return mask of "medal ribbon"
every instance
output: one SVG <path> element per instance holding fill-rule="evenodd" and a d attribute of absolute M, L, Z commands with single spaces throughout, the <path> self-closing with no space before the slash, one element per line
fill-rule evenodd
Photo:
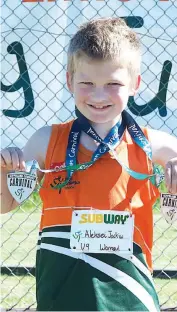
<path fill-rule="evenodd" d="M 66 161 L 65 163 L 66 167 L 64 168 L 67 172 L 67 176 L 65 182 L 55 186 L 54 188 L 60 189 L 67 185 L 73 175 L 74 171 L 80 170 L 84 170 L 88 168 L 94 164 L 99 158 L 110 150 L 111 150 L 115 158 L 118 162 L 129 174 L 131 176 L 136 179 L 143 180 L 149 178 L 154 185 L 155 183 L 155 176 L 136 172 L 129 168 L 119 160 L 115 149 L 118 145 L 123 134 L 126 128 L 134 141 L 140 148 L 142 148 L 150 160 L 152 160 L 152 153 L 150 144 L 146 137 L 141 129 L 132 117 L 125 111 L 122 112 L 122 121 L 117 123 L 110 131 L 107 136 L 103 140 L 96 132 L 90 124 L 86 117 L 77 110 L 77 119 L 73 123 L 69 135 L 67 148 L 66 155 Z M 94 153 L 93 153 L 91 161 L 83 164 L 77 164 L 77 155 L 79 146 L 81 131 L 83 131 L 93 139 L 100 143 L 100 144 Z"/>

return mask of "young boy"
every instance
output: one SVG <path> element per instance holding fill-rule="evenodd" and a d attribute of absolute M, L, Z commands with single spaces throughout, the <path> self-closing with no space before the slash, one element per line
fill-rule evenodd
<path fill-rule="evenodd" d="M 105 18 L 90 21 L 82 26 L 70 41 L 68 53 L 67 85 L 74 97 L 78 119 L 62 124 L 44 127 L 37 131 L 28 142 L 23 152 L 17 148 L 7 148 L 2 151 L 2 191 L 3 195 L 2 206 L 2 213 L 12 210 L 17 205 L 7 189 L 6 177 L 8 170 L 25 170 L 25 161 L 36 159 L 41 168 L 51 169 L 62 165 L 70 166 L 92 162 L 85 170 L 46 173 L 40 193 L 43 203 L 43 207 L 37 252 L 36 273 L 37 297 L 37 311 L 160 311 L 158 299 L 151 276 L 152 264 L 153 223 L 152 214 L 152 206 L 159 195 L 158 189 L 150 179 L 140 179 L 142 174 L 153 174 L 153 163 L 161 164 L 165 169 L 166 184 L 169 192 L 177 193 L 177 140 L 168 134 L 158 131 L 139 127 L 125 110 L 129 96 L 134 96 L 138 90 L 140 83 L 140 44 L 133 30 L 128 27 L 121 18 Z M 109 210 L 116 212 L 118 216 L 125 211 L 130 212 L 134 217 L 133 253 L 130 257 L 123 253 L 115 252 L 96 253 L 76 252 L 70 248 L 70 235 L 72 210 L 97 209 L 102 212 Z M 38 172 L 39 181 L 43 177 L 42 173 Z"/>

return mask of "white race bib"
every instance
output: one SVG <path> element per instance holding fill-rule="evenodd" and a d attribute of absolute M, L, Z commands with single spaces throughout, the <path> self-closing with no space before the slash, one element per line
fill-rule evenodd
<path fill-rule="evenodd" d="M 77 252 L 96 253 L 117 253 L 129 255 L 133 254 L 133 243 L 134 221 L 134 216 L 131 215 L 130 212 L 124 211 L 100 210 L 74 210 L 72 214 L 71 234 L 70 239 L 70 246 L 72 250 Z"/>

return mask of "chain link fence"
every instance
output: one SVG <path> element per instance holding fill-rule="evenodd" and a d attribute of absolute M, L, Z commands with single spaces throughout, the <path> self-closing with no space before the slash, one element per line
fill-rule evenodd
<path fill-rule="evenodd" d="M 74 103 L 66 86 L 65 78 L 66 66 L 66 53 L 69 40 L 81 23 L 96 17 L 117 16 L 124 18 L 129 26 L 135 29 L 141 39 L 143 55 L 142 70 L 142 81 L 140 91 L 136 98 L 129 98 L 128 109 L 139 124 L 165 131 L 177 136 L 177 5 L 175 1 L 157 1 L 151 0 L 133 1 L 103 0 L 83 1 L 79 0 L 35 1 L 5 0 L 1 2 L 2 22 L 2 28 L 1 38 L 2 42 L 1 59 L 2 72 L 1 77 L 2 103 L 3 107 L 1 119 L 2 123 L 2 147 L 13 146 L 23 147 L 30 136 L 39 128 L 47 124 L 64 122 L 74 117 Z M 15 309 L 35 309 L 35 256 L 41 207 L 41 203 L 38 193 L 33 193 L 29 200 L 12 212 L 2 216 L 1 243 L 2 264 L 1 287 L 1 307 L 8 310 Z M 154 278 L 162 309 L 173 310 L 177 309 L 177 227 L 174 223 L 171 227 L 160 214 L 159 201 L 154 208 L 154 243 L 153 256 L 155 272 Z"/>

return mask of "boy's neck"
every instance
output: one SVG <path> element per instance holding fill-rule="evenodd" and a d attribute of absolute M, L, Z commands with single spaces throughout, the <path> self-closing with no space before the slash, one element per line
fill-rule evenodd
<path fill-rule="evenodd" d="M 106 123 L 100 123 L 90 122 L 91 125 L 99 136 L 103 139 L 105 138 L 113 126 L 115 126 L 120 119 L 121 117 L 121 115 L 118 116 L 113 120 Z"/>
<path fill-rule="evenodd" d="M 113 126 L 120 120 L 121 116 L 117 116 L 117 118 L 112 121 L 105 123 L 98 123 L 90 122 L 91 125 L 100 137 L 103 139 L 105 138 Z M 98 142 L 94 140 L 87 134 L 82 131 L 81 135 L 80 142 L 85 148 L 93 152 L 95 152 L 99 144 Z"/>

